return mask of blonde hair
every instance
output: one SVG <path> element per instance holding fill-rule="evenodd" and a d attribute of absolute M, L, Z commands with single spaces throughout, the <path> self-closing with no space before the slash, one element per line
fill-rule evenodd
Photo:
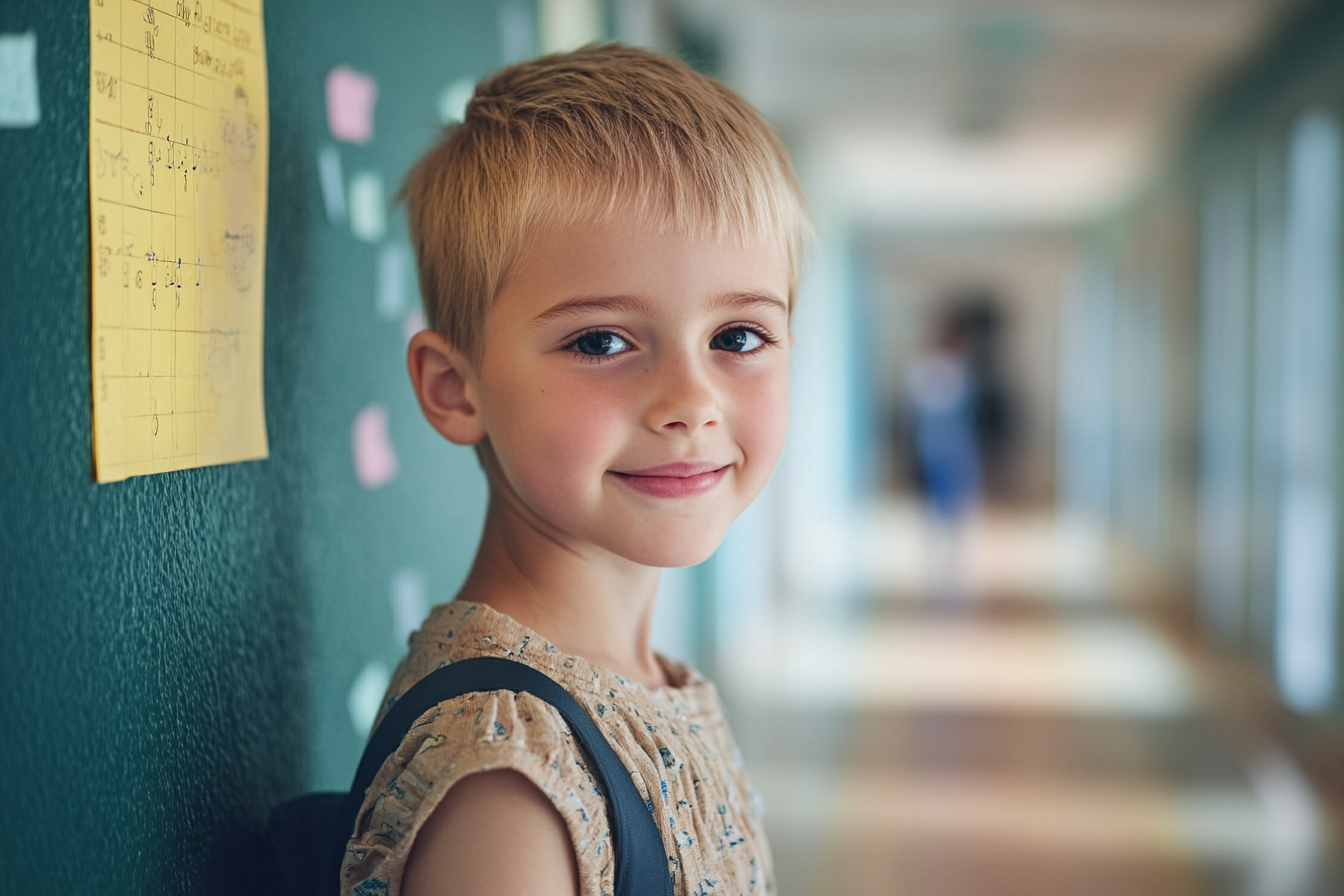
<path fill-rule="evenodd" d="M 632 209 L 678 234 L 749 242 L 783 240 L 788 251 L 792 308 L 804 236 L 810 226 L 801 190 L 782 143 L 758 112 L 729 88 L 673 59 L 616 43 L 545 56 L 507 68 L 478 83 L 462 123 L 446 127 L 443 138 L 409 172 L 398 195 L 406 204 L 428 324 L 456 347 L 478 362 L 486 311 L 525 239 L 540 226 L 566 226 Z"/>

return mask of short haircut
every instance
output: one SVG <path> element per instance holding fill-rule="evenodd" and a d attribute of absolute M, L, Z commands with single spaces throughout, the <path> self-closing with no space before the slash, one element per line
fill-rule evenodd
<path fill-rule="evenodd" d="M 804 237 L 810 225 L 801 190 L 781 141 L 759 113 L 729 88 L 673 59 L 619 44 L 602 44 L 545 56 L 509 67 L 479 82 L 462 122 L 447 127 L 441 140 L 409 171 L 399 194 L 406 204 L 428 324 L 458 349 L 479 363 L 485 314 L 524 241 L 540 226 L 567 226 L 633 209 L 672 233 L 751 242 L 781 241 L 786 247 L 790 266 L 790 309 L 794 298 Z"/>

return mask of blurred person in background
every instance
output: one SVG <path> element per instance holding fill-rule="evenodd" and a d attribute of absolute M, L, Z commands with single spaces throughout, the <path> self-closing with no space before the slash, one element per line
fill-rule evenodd
<path fill-rule="evenodd" d="M 945 314 L 937 325 L 926 349 L 914 361 L 910 374 L 909 396 L 911 405 L 915 454 L 934 526 L 935 557 L 933 590 L 935 594 L 956 597 L 961 594 L 959 545 L 963 520 L 979 501 L 981 490 L 980 461 L 976 437 L 975 393 L 966 346 L 965 329 L 957 314 Z"/>

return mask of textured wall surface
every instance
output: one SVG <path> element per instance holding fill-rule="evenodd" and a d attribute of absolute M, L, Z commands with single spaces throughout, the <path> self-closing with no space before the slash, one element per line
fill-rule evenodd
<path fill-rule="evenodd" d="M 390 667 L 402 653 L 390 595 L 394 578 L 422 582 L 425 604 L 449 599 L 466 570 L 480 523 L 485 487 L 470 453 L 444 445 L 420 418 L 405 378 L 403 322 L 375 313 L 376 258 L 382 246 L 407 239 L 399 214 L 377 245 L 363 242 L 323 215 L 316 169 L 318 150 L 335 145 L 346 173 L 376 171 L 391 191 L 407 166 L 436 136 L 439 91 L 458 77 L 478 77 L 520 48 L 516 24 L 532 19 L 531 5 L 450 0 L 399 4 L 397 16 L 367 3 L 271 0 L 266 11 L 271 104 L 271 178 L 266 287 L 265 395 L 271 459 L 100 484 L 92 482 L 87 148 L 88 26 L 86 3 L 66 0 L 0 6 L 0 32 L 36 31 L 43 120 L 36 129 L 0 130 L 0 635 L 1 891 L 173 894 L 231 891 L 250 866 L 246 851 L 272 803 L 307 788 L 346 786 L 363 741 L 346 708 L 352 682 L 368 667 Z M 375 140 L 365 145 L 338 144 L 326 131 L 322 79 L 338 63 L 366 72 L 380 83 Z M 374 403 L 385 408 L 400 474 L 375 490 L 360 486 L 351 461 L 351 428 L 358 411 Z"/>

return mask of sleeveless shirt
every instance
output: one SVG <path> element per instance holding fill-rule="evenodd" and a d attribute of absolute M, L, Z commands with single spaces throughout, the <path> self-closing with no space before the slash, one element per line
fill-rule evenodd
<path fill-rule="evenodd" d="M 688 666 L 660 658 L 673 685 L 652 689 L 557 649 L 543 637 L 487 605 L 456 601 L 434 607 L 423 626 L 409 638 L 409 651 L 394 674 L 380 717 L 414 683 L 437 667 L 469 657 L 492 656 L 518 660 L 549 675 L 571 693 L 602 730 L 659 823 L 676 894 L 773 894 L 773 870 L 764 831 L 760 798 L 751 787 L 713 684 Z M 503 691 L 471 694 L 439 704 L 421 716 L 377 774 L 364 799 L 341 871 L 343 896 L 392 896 L 399 895 L 405 863 L 417 832 L 453 784 L 475 772 L 507 769 L 523 774 L 552 802 L 567 826 L 577 859 L 580 893 L 584 896 L 611 896 L 615 883 L 606 805 L 566 724 L 552 706 L 530 695 Z"/>

